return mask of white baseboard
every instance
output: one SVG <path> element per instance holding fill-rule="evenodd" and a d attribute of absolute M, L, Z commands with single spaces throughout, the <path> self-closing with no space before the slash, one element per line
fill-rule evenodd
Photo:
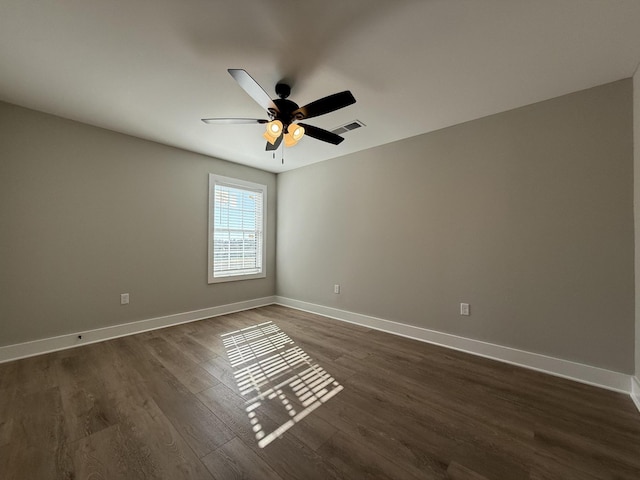
<path fill-rule="evenodd" d="M 125 336 L 268 305 L 274 303 L 410 338 L 442 346 L 580 382 L 611 390 L 629 394 L 640 411 L 640 381 L 632 376 L 587 365 L 445 333 L 383 319 L 279 296 L 271 296 L 246 301 L 117 325 L 0 347 L 0 363 L 98 342 Z"/>
<path fill-rule="evenodd" d="M 394 334 L 496 360 L 583 383 L 631 395 L 631 376 L 625 374 L 548 356 L 454 335 L 342 310 L 283 297 L 277 295 L 276 303 L 285 306 L 364 326 Z M 638 396 L 634 400 L 638 406 Z"/>
<path fill-rule="evenodd" d="M 640 411 L 640 378 L 637 376 L 631 378 L 631 382 L 632 386 L 631 391 L 631 397 L 635 404 L 638 410 Z"/>
<path fill-rule="evenodd" d="M 171 326 L 195 321 L 272 304 L 274 303 L 276 297 L 271 296 L 241 302 L 154 318 L 101 328 L 48 338 L 17 344 L 0 347 L 0 363 L 84 345 Z"/>

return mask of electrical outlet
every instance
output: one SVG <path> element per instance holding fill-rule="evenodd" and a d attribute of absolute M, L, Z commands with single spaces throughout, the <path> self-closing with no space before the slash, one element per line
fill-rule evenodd
<path fill-rule="evenodd" d="M 120 295 L 120 301 L 121 305 L 124 305 L 129 304 L 129 293 L 124 293 Z"/>
<path fill-rule="evenodd" d="M 335 284 L 334 287 L 334 293 L 336 294 L 340 294 L 340 286 L 339 284 Z"/>
<path fill-rule="evenodd" d="M 470 305 L 467 303 L 460 303 L 460 315 L 469 316 L 470 314 Z"/>

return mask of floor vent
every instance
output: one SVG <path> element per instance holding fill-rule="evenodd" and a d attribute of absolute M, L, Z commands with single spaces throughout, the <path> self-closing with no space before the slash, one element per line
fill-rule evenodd
<path fill-rule="evenodd" d="M 366 126 L 364 123 L 358 120 L 353 121 L 338 127 L 332 130 L 331 131 L 336 134 L 341 135 L 355 129 Z"/>

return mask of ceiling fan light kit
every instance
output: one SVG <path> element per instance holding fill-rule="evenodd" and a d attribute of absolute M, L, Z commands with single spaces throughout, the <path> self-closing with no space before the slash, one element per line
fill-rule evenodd
<path fill-rule="evenodd" d="M 335 145 L 341 144 L 344 138 L 332 132 L 308 124 L 296 123 L 302 120 L 326 114 L 348 106 L 356 102 L 350 91 L 345 91 L 324 97 L 301 107 L 292 101 L 287 99 L 292 89 L 288 84 L 277 83 L 275 90 L 279 98 L 271 99 L 258 83 L 243 69 L 228 69 L 230 74 L 246 92 L 250 96 L 266 111 L 269 119 L 225 118 L 210 118 L 201 120 L 208 124 L 266 124 L 266 130 L 262 136 L 267 140 L 266 151 L 276 150 L 284 140 L 285 146 L 290 147 L 296 145 L 305 134 L 312 138 Z"/>
<path fill-rule="evenodd" d="M 274 145 L 276 141 L 282 133 L 283 129 L 283 125 L 281 121 L 277 120 L 270 121 L 266 125 L 266 130 L 263 136 L 271 145 Z"/>
<path fill-rule="evenodd" d="M 294 124 L 290 124 L 287 129 L 287 131 L 284 136 L 284 142 L 286 147 L 291 147 L 297 144 L 298 142 L 304 135 L 305 130 L 302 126 Z"/>

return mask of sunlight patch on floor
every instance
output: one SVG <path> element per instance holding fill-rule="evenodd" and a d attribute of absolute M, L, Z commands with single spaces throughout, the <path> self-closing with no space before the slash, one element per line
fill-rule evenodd
<path fill-rule="evenodd" d="M 344 388 L 339 383 L 313 360 L 287 335 L 276 325 L 269 321 L 221 335 L 241 395 L 246 398 L 246 410 L 260 448 L 263 448 Z"/>

